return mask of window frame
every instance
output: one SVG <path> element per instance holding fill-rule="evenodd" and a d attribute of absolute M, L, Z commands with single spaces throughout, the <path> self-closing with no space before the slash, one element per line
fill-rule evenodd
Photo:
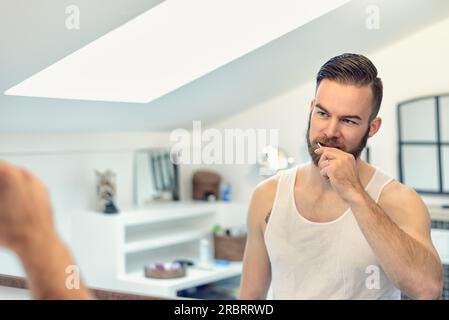
<path fill-rule="evenodd" d="M 443 165 L 442 150 L 443 146 L 449 146 L 449 141 L 444 143 L 441 139 L 440 105 L 440 99 L 443 98 L 449 97 L 449 93 L 444 94 L 423 96 L 403 101 L 397 104 L 397 117 L 398 139 L 398 155 L 399 181 L 404 184 L 404 157 L 402 149 L 405 145 L 414 146 L 436 146 L 437 150 L 437 162 L 436 166 L 438 175 L 438 191 L 414 188 L 417 193 L 439 195 L 449 195 L 449 190 L 445 191 L 443 184 L 444 174 Z M 404 141 L 401 133 L 403 124 L 401 122 L 401 113 L 406 105 L 421 100 L 429 100 L 434 99 L 435 115 L 435 120 L 436 139 L 434 142 L 426 141 Z M 449 186 L 444 186 L 448 189 L 449 189 Z M 449 167 L 445 169 L 449 170 Z"/>

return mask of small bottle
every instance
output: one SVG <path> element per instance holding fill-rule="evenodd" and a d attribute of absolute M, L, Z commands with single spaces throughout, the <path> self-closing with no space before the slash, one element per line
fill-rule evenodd
<path fill-rule="evenodd" d="M 230 201 L 231 199 L 231 186 L 229 182 L 227 182 L 223 185 L 222 190 L 222 201 Z"/>
<path fill-rule="evenodd" d="M 199 254 L 199 266 L 204 267 L 211 267 L 212 265 L 212 258 L 210 241 L 206 238 L 204 238 L 200 240 Z"/>

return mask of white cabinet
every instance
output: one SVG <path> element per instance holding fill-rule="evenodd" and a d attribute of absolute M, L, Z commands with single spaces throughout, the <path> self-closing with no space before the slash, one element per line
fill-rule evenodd
<path fill-rule="evenodd" d="M 189 267 L 185 277 L 174 279 L 152 279 L 144 277 L 143 265 L 153 262 L 168 262 L 179 259 L 197 260 L 200 239 L 204 237 L 210 237 L 212 226 L 216 223 L 224 220 L 220 217 L 220 213 L 235 212 L 239 215 L 246 216 L 246 205 L 215 203 L 190 202 L 188 203 L 179 203 L 161 204 L 133 210 L 125 210 L 119 214 L 109 215 L 93 212 L 74 212 L 71 216 L 71 239 L 70 243 L 76 262 L 80 267 L 83 276 L 89 287 L 94 287 L 119 290 L 129 292 L 171 297 L 175 297 L 177 291 L 235 276 L 241 274 L 241 262 L 232 263 L 228 266 L 215 266 L 207 270 L 196 267 Z"/>

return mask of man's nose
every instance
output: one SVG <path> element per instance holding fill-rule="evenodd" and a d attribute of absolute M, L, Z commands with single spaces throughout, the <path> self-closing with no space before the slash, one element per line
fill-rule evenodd
<path fill-rule="evenodd" d="M 338 120 L 330 120 L 324 132 L 327 137 L 327 138 L 331 139 L 334 138 L 338 138 L 340 133 L 339 130 L 339 124 Z"/>

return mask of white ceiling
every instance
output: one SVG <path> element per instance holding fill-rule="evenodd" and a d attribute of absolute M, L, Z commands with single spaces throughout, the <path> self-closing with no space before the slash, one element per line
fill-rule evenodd
<path fill-rule="evenodd" d="M 350 0 L 316 0 L 307 2 L 295 0 L 188 0 L 169 0 L 162 3 L 36 74 L 5 92 L 9 95 L 86 100 L 121 102 L 148 103 L 258 48 L 348 2 Z"/>
<path fill-rule="evenodd" d="M 344 52 L 358 52 L 368 54 L 449 15 L 449 1 L 443 0 L 373 0 L 369 1 L 355 0 L 201 77 L 149 103 L 143 104 L 111 102 L 103 102 L 8 96 L 0 95 L 0 131 L 7 132 L 27 131 L 32 132 L 146 130 L 160 130 L 181 127 L 191 127 L 191 120 L 201 120 L 206 124 L 241 111 L 282 93 L 313 78 L 319 66 L 331 56 Z M 161 2 L 142 0 L 93 0 L 75 1 L 55 0 L 51 1 L 3 0 L 0 4 L 0 33 L 2 49 L 0 53 L 0 92 L 4 91 L 133 18 Z M 69 32 L 65 27 L 65 7 L 71 4 L 79 5 L 81 12 L 81 30 Z M 365 26 L 367 4 L 376 4 L 380 7 L 381 26 L 379 30 L 368 30 Z"/>

